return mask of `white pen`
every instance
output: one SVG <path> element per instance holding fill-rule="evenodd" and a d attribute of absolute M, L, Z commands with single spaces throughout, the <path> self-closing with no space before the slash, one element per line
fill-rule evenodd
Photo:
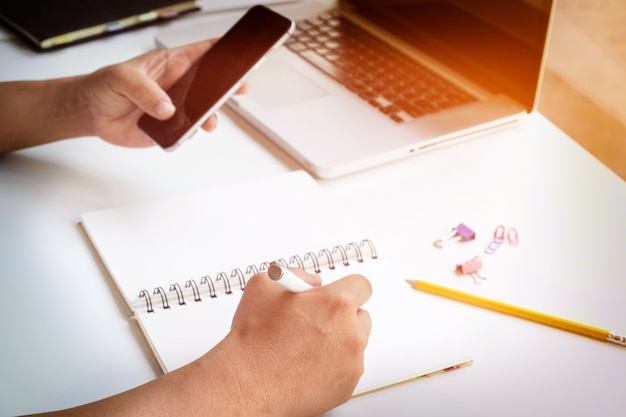
<path fill-rule="evenodd" d="M 267 272 L 269 277 L 288 290 L 295 293 L 303 292 L 311 288 L 311 285 L 306 282 L 288 269 L 283 267 L 275 262 L 271 262 Z"/>

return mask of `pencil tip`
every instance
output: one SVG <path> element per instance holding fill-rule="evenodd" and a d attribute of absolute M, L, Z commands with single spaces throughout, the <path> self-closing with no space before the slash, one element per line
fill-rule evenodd
<path fill-rule="evenodd" d="M 418 281 L 416 280 L 410 280 L 409 279 L 405 280 L 407 283 L 413 287 L 417 284 Z"/>

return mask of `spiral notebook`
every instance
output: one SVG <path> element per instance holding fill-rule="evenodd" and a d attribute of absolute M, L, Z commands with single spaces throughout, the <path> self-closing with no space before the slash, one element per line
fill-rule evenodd
<path fill-rule="evenodd" d="M 320 273 L 325 284 L 351 273 L 363 274 L 371 281 L 374 293 L 364 307 L 371 313 L 373 328 L 365 354 L 365 371 L 354 394 L 360 393 L 462 362 L 469 355 L 459 350 L 460 343 L 438 321 L 429 297 L 421 297 L 403 281 L 407 276 L 399 265 L 395 264 L 375 237 L 365 235 L 367 228 L 354 223 L 338 202 L 326 202 L 323 193 L 312 178 L 302 170 L 277 176 L 169 198 L 82 214 L 82 225 L 129 309 L 130 316 L 138 326 L 161 370 L 168 372 L 189 363 L 209 350 L 227 334 L 246 281 L 252 274 L 267 269 L 270 260 Z"/>

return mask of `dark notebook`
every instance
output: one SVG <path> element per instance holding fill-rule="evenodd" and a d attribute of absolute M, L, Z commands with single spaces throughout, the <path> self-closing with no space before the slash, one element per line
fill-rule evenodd
<path fill-rule="evenodd" d="M 199 8 L 194 0 L 33 0 L 29 1 L 19 0 L 0 0 L 0 20 L 38 50 L 46 50 L 68 45 L 81 41 L 125 30 L 182 14 Z"/>

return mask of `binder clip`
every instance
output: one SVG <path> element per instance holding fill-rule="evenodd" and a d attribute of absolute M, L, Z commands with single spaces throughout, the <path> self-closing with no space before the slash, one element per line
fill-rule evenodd
<path fill-rule="evenodd" d="M 477 272 L 482 268 L 482 262 L 481 257 L 477 256 L 468 261 L 460 264 L 456 264 L 456 270 L 457 274 L 464 275 L 470 275 L 473 279 L 475 284 L 481 284 L 488 279 Z"/>
<path fill-rule="evenodd" d="M 452 232 L 442 238 L 438 239 L 434 242 L 434 246 L 440 248 L 456 242 L 460 242 L 474 240 L 477 234 L 471 229 L 462 223 L 459 224 L 459 225 L 452 229 Z"/>

